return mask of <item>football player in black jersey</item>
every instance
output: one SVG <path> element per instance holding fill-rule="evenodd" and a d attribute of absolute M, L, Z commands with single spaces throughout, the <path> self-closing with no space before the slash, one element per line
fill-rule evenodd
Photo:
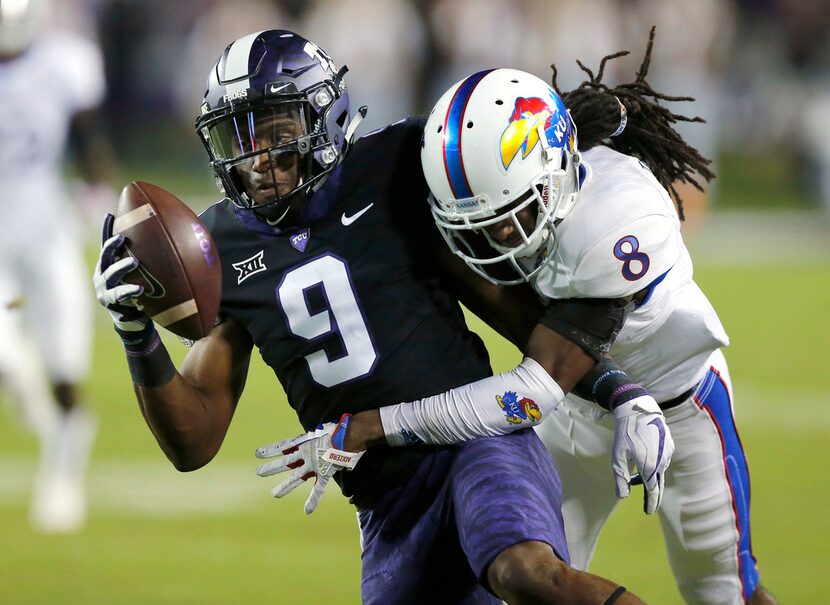
<path fill-rule="evenodd" d="M 582 332 L 582 314 L 568 315 L 566 336 L 536 322 L 541 310 L 529 290 L 503 291 L 480 280 L 453 258 L 437 234 L 425 200 L 428 192 L 419 165 L 422 120 L 407 120 L 352 141 L 359 118 L 350 119 L 344 74 L 318 46 L 288 31 L 272 30 L 247 35 L 228 46 L 211 72 L 197 129 L 227 197 L 201 215 L 217 243 L 224 268 L 220 321 L 208 336 L 196 342 L 177 372 L 152 323 L 132 302 L 141 288 L 120 282 L 138 263 L 130 258 L 114 261 L 125 240 L 112 235 L 112 218 L 105 219 L 105 239 L 94 278 L 98 299 L 110 312 L 122 339 L 141 410 L 159 445 L 177 469 L 188 472 L 207 464 L 218 452 L 242 392 L 253 346 L 274 371 L 306 431 L 318 426 L 313 441 L 298 441 L 258 452 L 264 457 L 285 449 L 287 458 L 263 465 L 265 475 L 290 468 L 296 471 L 274 491 L 278 496 L 313 476 L 321 488 L 337 469 L 336 479 L 358 509 L 363 543 L 362 597 L 365 603 L 421 603 L 431 598 L 450 603 L 619 603 L 642 602 L 611 581 L 569 568 L 560 508 L 561 492 L 557 473 L 544 447 L 530 428 L 449 446 L 406 445 L 406 434 L 363 453 L 354 453 L 359 439 L 349 432 L 350 413 L 376 409 L 390 403 L 424 398 L 488 378 L 491 372 L 484 344 L 465 325 L 458 298 L 516 343 L 523 345 L 534 327 L 535 366 L 494 377 L 505 384 L 502 413 L 520 420 L 541 415 L 542 400 L 571 389 L 613 337 L 618 316 L 596 333 Z M 320 491 L 315 485 L 307 512 L 319 502 Z M 528 396 L 517 399 L 516 388 L 529 390 L 539 402 Z M 540 368 L 545 377 L 521 382 Z"/>

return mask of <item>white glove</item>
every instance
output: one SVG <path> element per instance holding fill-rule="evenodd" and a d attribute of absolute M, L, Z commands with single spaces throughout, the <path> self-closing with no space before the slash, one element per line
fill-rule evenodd
<path fill-rule="evenodd" d="M 612 456 L 612 466 L 616 483 L 616 494 L 619 499 L 629 496 L 632 480 L 629 469 L 631 464 L 635 466 L 640 476 L 634 483 L 642 482 L 644 486 L 644 510 L 646 514 L 653 514 L 660 506 L 664 489 L 666 469 L 669 465 L 675 446 L 664 416 L 657 403 L 650 395 L 643 395 L 622 404 L 613 410 L 616 422 Z"/>
<path fill-rule="evenodd" d="M 259 476 L 265 477 L 292 470 L 291 474 L 270 492 L 275 499 L 283 497 L 309 478 L 316 477 L 316 481 L 304 506 L 305 514 L 311 514 L 316 509 L 322 498 L 328 482 L 335 473 L 341 470 L 352 470 L 365 452 L 348 452 L 343 450 L 343 443 L 351 414 L 344 414 L 338 423 L 325 423 L 315 430 L 296 437 L 260 447 L 256 452 L 256 457 L 264 459 L 282 455 L 281 457 L 261 465 L 256 471 Z"/>
<path fill-rule="evenodd" d="M 93 276 L 93 282 L 98 302 L 108 310 L 117 329 L 128 332 L 135 332 L 144 329 L 150 320 L 136 303 L 135 298 L 142 294 L 143 288 L 138 285 L 122 283 L 123 277 L 138 267 L 138 260 L 130 256 L 115 261 L 126 241 L 123 235 L 112 235 L 113 215 L 109 214 L 105 218 L 103 228 L 102 246 Z"/>

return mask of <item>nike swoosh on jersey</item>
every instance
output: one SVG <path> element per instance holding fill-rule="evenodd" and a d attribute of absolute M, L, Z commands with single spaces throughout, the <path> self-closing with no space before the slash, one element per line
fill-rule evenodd
<path fill-rule="evenodd" d="M 373 202 L 354 214 L 348 217 L 345 212 L 341 216 L 341 221 L 344 226 L 348 226 L 352 224 L 370 209 L 371 209 L 374 204 Z"/>

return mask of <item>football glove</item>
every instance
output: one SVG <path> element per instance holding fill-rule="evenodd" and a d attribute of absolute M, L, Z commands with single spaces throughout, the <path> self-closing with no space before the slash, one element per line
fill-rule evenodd
<path fill-rule="evenodd" d="M 321 425 L 315 430 L 296 437 L 264 446 L 256 450 L 256 456 L 262 459 L 281 457 L 263 464 L 257 468 L 257 474 L 263 478 L 291 470 L 291 474 L 271 491 L 273 497 L 280 498 L 289 493 L 306 480 L 315 477 L 316 481 L 304 506 L 305 514 L 311 514 L 316 509 L 322 498 L 328 482 L 335 473 L 342 470 L 352 470 L 357 464 L 364 452 L 349 452 L 343 450 L 343 444 L 351 414 L 344 414 L 338 423 L 328 423 Z"/>
<path fill-rule="evenodd" d="M 139 264 L 138 260 L 131 256 L 115 260 L 124 247 L 125 239 L 123 235 L 113 235 L 114 215 L 106 214 L 104 221 L 102 235 L 102 247 L 93 276 L 93 282 L 98 302 L 108 310 L 117 329 L 126 332 L 135 332 L 144 329 L 150 321 L 137 304 L 135 298 L 141 295 L 143 291 L 142 286 L 122 283 L 124 276 L 137 268 Z"/>
<path fill-rule="evenodd" d="M 616 483 L 616 494 L 619 499 L 629 496 L 632 479 L 629 469 L 633 463 L 640 476 L 634 483 L 642 482 L 644 487 L 644 512 L 651 515 L 660 507 L 665 484 L 665 474 L 670 462 L 675 446 L 664 416 L 657 403 L 650 395 L 644 395 L 624 403 L 613 410 L 616 423 L 612 454 L 612 467 Z"/>

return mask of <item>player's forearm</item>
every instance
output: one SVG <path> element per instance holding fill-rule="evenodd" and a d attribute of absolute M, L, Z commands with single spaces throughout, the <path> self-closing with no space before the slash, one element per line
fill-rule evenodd
<path fill-rule="evenodd" d="M 160 447 L 178 470 L 187 471 L 202 467 L 215 456 L 223 439 L 233 411 L 233 402 L 222 401 L 228 397 L 214 395 L 177 371 L 151 322 L 145 329 L 134 334 L 126 334 L 120 331 L 125 347 L 128 365 L 141 411 Z"/>
<path fill-rule="evenodd" d="M 570 392 L 581 378 L 596 364 L 595 359 L 585 351 L 583 347 L 554 330 L 540 323 L 534 329 L 529 339 L 525 353 L 539 364 L 565 393 Z"/>
<path fill-rule="evenodd" d="M 209 462 L 217 453 L 224 438 L 232 413 L 232 406 L 219 404 L 207 397 L 177 373 L 167 384 L 159 387 L 150 387 L 135 385 L 135 391 L 144 417 L 159 446 L 177 470 L 184 471 L 196 470 Z"/>
<path fill-rule="evenodd" d="M 381 408 L 379 413 L 387 443 L 394 446 L 422 443 L 447 445 L 485 436 L 501 435 L 538 424 L 555 409 L 564 397 L 563 391 L 543 368 L 532 359 L 526 358 L 521 364 L 512 370 L 440 394 L 414 401 Z"/>
<path fill-rule="evenodd" d="M 504 434 L 539 423 L 560 403 L 564 396 L 595 363 L 594 359 L 580 346 L 544 325 L 538 324 L 531 335 L 527 347 L 528 357 L 514 370 L 420 400 L 386 407 L 374 412 L 357 414 L 346 438 L 346 447 L 351 451 L 359 451 L 374 444 L 386 441 L 391 445 L 405 445 L 409 443 L 453 444 L 478 437 Z"/>

